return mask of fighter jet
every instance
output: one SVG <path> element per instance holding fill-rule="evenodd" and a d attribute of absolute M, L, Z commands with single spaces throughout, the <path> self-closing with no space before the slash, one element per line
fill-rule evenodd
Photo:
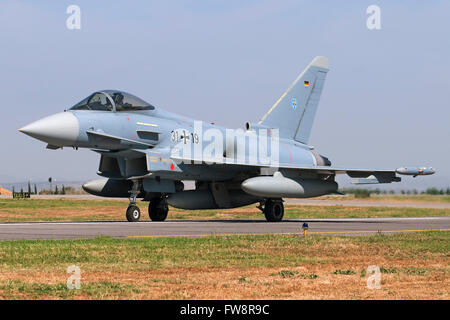
<path fill-rule="evenodd" d="M 328 158 L 318 153 L 308 142 L 328 70 L 329 60 L 318 55 L 305 69 L 257 123 L 247 122 L 243 129 L 228 129 L 208 122 L 198 121 L 159 108 L 131 94 L 117 90 L 96 91 L 66 111 L 49 116 L 23 127 L 19 131 L 46 143 L 49 150 L 67 147 L 91 149 L 100 155 L 100 162 L 97 174 L 104 178 L 86 183 L 82 187 L 89 193 L 100 196 L 129 198 L 130 203 L 126 211 L 126 219 L 131 222 L 139 221 L 142 215 L 136 203 L 138 197 L 149 202 L 148 211 L 151 221 L 165 221 L 170 206 L 183 209 L 225 209 L 257 204 L 268 222 L 280 222 L 284 214 L 283 198 L 307 198 L 338 193 L 338 186 L 335 180 L 336 174 L 345 174 L 354 179 L 352 183 L 390 183 L 402 180 L 395 174 L 418 175 L 434 174 L 435 170 L 430 167 L 402 167 L 398 169 L 363 169 L 334 167 Z M 185 190 L 185 181 L 195 181 L 195 189 Z"/>

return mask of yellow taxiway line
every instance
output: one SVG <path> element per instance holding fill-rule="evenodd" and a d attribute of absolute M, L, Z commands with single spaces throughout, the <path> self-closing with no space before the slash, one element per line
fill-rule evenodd
<path fill-rule="evenodd" d="M 177 235 L 145 235 L 127 236 L 127 238 L 163 238 L 170 237 L 168 238 L 177 237 L 197 237 L 220 236 L 251 236 L 274 235 L 303 235 L 303 232 L 295 232 L 293 233 L 243 233 L 221 234 L 216 234 L 212 233 L 208 234 L 199 234 Z M 419 229 L 415 230 L 371 230 L 359 231 L 355 230 L 349 231 L 325 231 L 327 232 L 313 231 L 307 232 L 307 234 L 318 234 L 316 235 L 325 234 L 348 234 L 371 233 L 400 233 L 415 232 L 438 231 L 450 231 L 450 229 Z"/>

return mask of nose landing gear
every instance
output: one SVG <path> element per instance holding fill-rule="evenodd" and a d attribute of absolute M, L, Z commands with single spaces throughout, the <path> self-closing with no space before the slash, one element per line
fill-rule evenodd
<path fill-rule="evenodd" d="M 130 199 L 129 197 L 130 202 L 128 207 L 126 211 L 126 217 L 129 222 L 136 222 L 140 220 L 141 214 L 139 207 L 136 204 L 136 199 L 140 192 L 141 186 L 141 184 L 139 180 L 133 180 L 133 184 L 132 189 L 129 191 L 130 195 Z"/>
<path fill-rule="evenodd" d="M 127 209 L 126 212 L 126 217 L 129 222 L 136 222 L 140 220 L 140 217 L 141 215 L 139 207 L 133 204 L 130 204 Z"/>

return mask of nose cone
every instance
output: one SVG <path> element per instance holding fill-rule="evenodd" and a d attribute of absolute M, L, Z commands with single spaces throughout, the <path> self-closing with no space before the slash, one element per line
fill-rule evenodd
<path fill-rule="evenodd" d="M 56 146 L 72 146 L 79 136 L 79 122 L 76 116 L 70 112 L 61 112 L 39 120 L 23 127 L 19 131 L 39 140 L 43 141 Z"/>

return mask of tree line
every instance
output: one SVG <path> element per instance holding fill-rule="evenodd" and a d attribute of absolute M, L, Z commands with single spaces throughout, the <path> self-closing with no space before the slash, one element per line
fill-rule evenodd
<path fill-rule="evenodd" d="M 55 188 L 44 189 L 38 190 L 38 189 L 35 183 L 32 188 L 31 182 L 28 182 L 28 187 L 26 191 L 22 188 L 18 192 L 13 185 L 12 189 L 13 197 L 20 198 L 27 198 L 33 195 L 56 195 L 77 194 L 81 194 L 85 191 L 75 189 L 74 187 L 62 185 L 61 186 L 55 185 Z"/>
<path fill-rule="evenodd" d="M 370 197 L 370 194 L 383 195 L 392 195 L 396 194 L 409 195 L 420 195 L 418 194 L 425 195 L 423 194 L 432 195 L 450 195 L 450 188 L 444 189 L 440 189 L 433 187 L 425 190 L 419 191 L 416 189 L 409 189 L 397 191 L 393 190 L 382 190 L 377 188 L 375 189 L 370 189 L 352 188 L 342 189 L 341 192 L 347 194 L 353 194 L 357 197 L 363 198 L 366 197 Z"/>

